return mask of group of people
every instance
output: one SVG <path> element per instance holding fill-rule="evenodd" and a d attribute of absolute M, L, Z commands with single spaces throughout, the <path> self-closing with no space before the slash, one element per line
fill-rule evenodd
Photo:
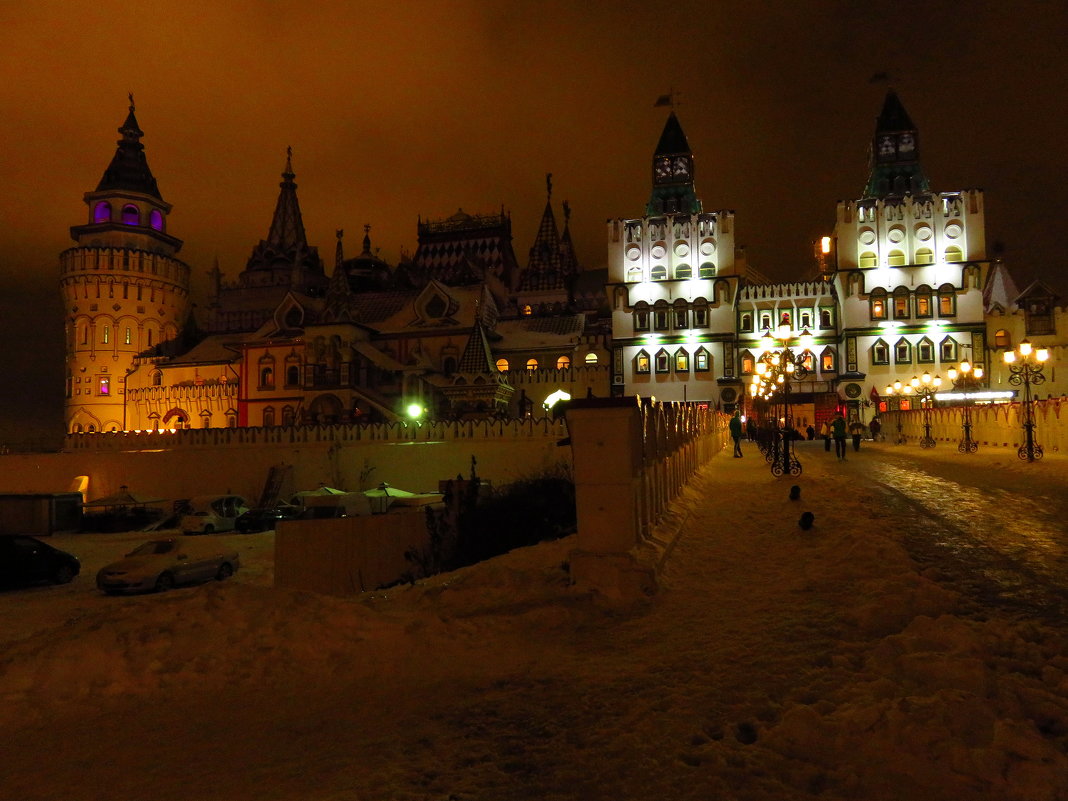
<path fill-rule="evenodd" d="M 831 420 L 823 423 L 820 434 L 825 443 L 825 451 L 830 452 L 833 439 L 837 459 L 846 460 L 846 441 L 847 435 L 851 437 L 854 451 L 859 451 L 861 441 L 866 430 L 865 425 L 859 421 L 848 423 L 839 411 Z M 742 458 L 741 439 L 745 432 L 752 440 L 756 422 L 750 416 L 744 425 L 740 410 L 736 410 L 729 421 L 729 430 L 734 446 L 734 458 Z M 878 439 L 881 425 L 877 417 L 872 420 L 867 428 L 874 440 Z M 813 437 L 813 428 L 809 426 L 809 439 Z"/>

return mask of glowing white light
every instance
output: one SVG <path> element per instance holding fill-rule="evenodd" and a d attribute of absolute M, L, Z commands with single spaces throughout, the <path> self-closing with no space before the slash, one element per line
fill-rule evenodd
<path fill-rule="evenodd" d="M 423 413 L 424 409 L 419 403 L 411 403 L 406 407 L 406 411 L 409 417 L 413 419 L 419 418 Z"/>
<path fill-rule="evenodd" d="M 548 395 L 543 403 L 545 408 L 550 409 L 557 403 L 560 401 L 566 401 L 571 399 L 571 395 L 561 389 L 558 389 Z"/>

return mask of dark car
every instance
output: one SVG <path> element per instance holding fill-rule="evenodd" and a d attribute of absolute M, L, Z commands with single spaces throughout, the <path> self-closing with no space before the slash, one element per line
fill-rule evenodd
<path fill-rule="evenodd" d="M 299 516 L 302 510 L 300 506 L 280 505 L 273 507 L 263 507 L 251 509 L 238 517 L 235 522 L 236 530 L 241 533 L 250 533 L 261 532 L 274 529 L 279 521 L 295 519 Z"/>
<path fill-rule="evenodd" d="M 32 537 L 19 535 L 0 535 L 0 587 L 11 587 L 46 582 L 57 584 L 68 584 L 80 571 L 80 561 L 74 556 Z"/>

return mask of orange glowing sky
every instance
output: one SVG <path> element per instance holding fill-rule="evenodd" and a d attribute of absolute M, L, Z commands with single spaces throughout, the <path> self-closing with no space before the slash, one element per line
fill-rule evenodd
<path fill-rule="evenodd" d="M 287 146 L 291 146 L 308 239 L 332 265 L 335 228 L 346 229 L 346 254 L 357 254 L 365 222 L 382 257 L 391 262 L 416 247 L 416 218 L 442 219 L 461 208 L 469 212 L 511 211 L 516 254 L 524 264 L 545 200 L 545 172 L 552 172 L 557 216 L 565 198 L 572 207 L 572 233 L 584 268 L 604 266 L 606 218 L 640 216 L 649 192 L 649 162 L 666 114 L 652 103 L 673 88 L 680 95 L 679 116 L 696 156 L 696 187 L 706 209 L 735 209 L 738 243 L 746 246 L 751 263 L 776 280 L 799 279 L 810 266 L 812 240 L 831 231 L 837 199 L 858 197 L 867 176 L 867 146 L 887 85 L 869 83 L 872 74 L 886 72 L 920 131 L 923 163 L 935 190 L 986 189 L 988 240 L 1004 243 L 1004 256 L 1022 286 L 1041 275 L 1060 288 L 1067 166 L 1063 146 L 1068 66 L 1060 37 L 1068 27 L 1068 6 L 1054 2 L 987 3 L 719 2 L 459 2 L 161 2 L 134 4 L 53 2 L 0 2 L 2 123 L 0 129 L 6 191 L 0 197 L 0 271 L 7 285 L 0 331 L 19 351 L 11 368 L 28 370 L 30 395 L 48 400 L 62 389 L 62 322 L 58 299 L 58 253 L 71 244 L 68 227 L 86 221 L 82 193 L 94 189 L 112 154 L 132 91 L 149 161 L 165 200 L 174 205 L 167 230 L 186 242 L 181 255 L 194 268 L 194 292 L 203 289 L 214 258 L 232 280 L 269 226 Z"/>

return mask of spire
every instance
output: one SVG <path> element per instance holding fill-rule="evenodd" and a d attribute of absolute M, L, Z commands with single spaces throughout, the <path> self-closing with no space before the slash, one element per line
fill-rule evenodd
<path fill-rule="evenodd" d="M 96 191 L 128 190 L 149 195 L 162 201 L 156 181 L 148 165 L 140 139 L 144 134 L 138 124 L 135 114 L 135 106 L 132 93 L 130 93 L 128 115 L 118 131 L 122 137 L 117 143 L 117 150 L 98 184 Z"/>
<path fill-rule="evenodd" d="M 547 200 L 535 239 L 529 251 L 528 263 L 520 279 L 519 290 L 563 288 L 560 236 L 551 204 L 552 184 L 552 173 L 546 173 Z"/>
<path fill-rule="evenodd" d="M 268 244 L 279 250 L 287 251 L 295 247 L 307 248 L 307 241 L 300 208 L 296 192 L 297 187 L 291 163 L 292 148 L 287 146 L 285 167 L 282 176 L 283 180 L 279 185 L 281 190 L 279 195 L 267 240 Z"/>
<path fill-rule="evenodd" d="M 336 229 L 336 240 L 337 238 L 335 253 L 335 272 L 340 269 L 344 260 L 343 248 L 343 244 L 342 242 L 344 233 L 343 229 Z"/>
<path fill-rule="evenodd" d="M 579 272 L 579 268 L 573 244 L 569 226 L 571 211 L 570 207 L 566 199 L 562 205 L 564 216 L 564 227 L 561 237 L 560 249 L 562 270 L 565 276 L 569 277 L 573 276 Z"/>
<path fill-rule="evenodd" d="M 496 367 L 481 318 L 480 310 L 476 309 L 474 325 L 470 336 L 457 365 L 457 372 L 465 374 L 485 374 L 495 375 L 500 374 Z"/>
<path fill-rule="evenodd" d="M 870 172 L 864 192 L 864 197 L 882 197 L 912 193 L 923 193 L 929 191 L 929 183 L 921 167 L 918 131 L 894 90 L 890 89 L 887 93 L 882 109 L 877 119 L 870 152 Z"/>
<path fill-rule="evenodd" d="M 701 211 L 701 204 L 696 196 L 693 183 L 694 163 L 692 152 L 677 116 L 673 109 L 667 119 L 652 160 L 652 175 L 653 187 L 646 213 L 652 215 L 671 213 L 696 213 Z"/>

